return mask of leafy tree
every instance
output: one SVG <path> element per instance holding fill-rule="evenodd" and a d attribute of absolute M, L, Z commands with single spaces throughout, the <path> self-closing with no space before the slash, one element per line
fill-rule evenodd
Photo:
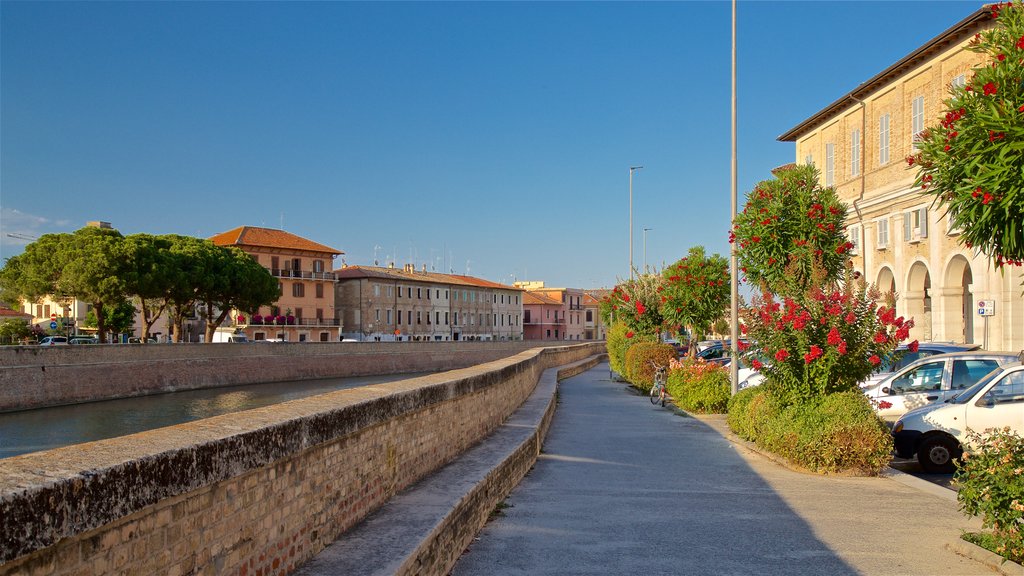
<path fill-rule="evenodd" d="M 761 182 L 748 194 L 743 211 L 736 218 L 729 242 L 738 242 L 737 256 L 742 272 L 750 282 L 767 292 L 796 295 L 804 292 L 810 287 L 813 269 L 824 270 L 826 279 L 835 279 L 841 274 L 852 244 L 847 241 L 844 226 L 846 208 L 832 188 L 823 188 L 818 185 L 818 172 L 813 166 L 803 165 L 780 172 L 775 179 Z"/>
<path fill-rule="evenodd" d="M 691 356 L 697 351 L 692 340 L 707 333 L 716 319 L 720 318 L 730 301 L 731 296 L 729 266 L 727 259 L 717 254 L 707 257 L 703 246 L 691 247 L 687 256 L 662 271 L 663 283 L 661 287 L 661 313 L 667 324 L 673 326 L 690 328 L 691 340 Z"/>
<path fill-rule="evenodd" d="M 120 247 L 123 237 L 115 230 L 86 227 L 71 234 L 48 234 L 29 244 L 21 255 L 8 260 L 2 275 L 5 294 L 15 296 L 20 300 L 36 302 L 47 295 L 75 298 L 90 303 L 97 312 L 99 337 L 105 338 L 107 330 L 103 310 L 106 305 L 116 305 L 124 301 L 127 292 L 124 281 L 125 263 Z"/>
<path fill-rule="evenodd" d="M 603 317 L 623 322 L 627 328 L 627 334 L 641 334 L 659 337 L 664 321 L 660 308 L 661 303 L 662 277 L 658 274 L 642 274 L 632 279 L 620 283 L 605 297 L 600 305 Z"/>
<path fill-rule="evenodd" d="M 121 334 L 130 332 L 134 329 L 136 309 L 131 302 L 126 300 L 115 305 L 108 304 L 104 309 L 103 313 L 105 317 L 105 324 L 110 332 L 114 334 Z M 91 328 L 97 326 L 98 320 L 95 310 L 89 310 L 84 321 L 84 325 Z"/>
<path fill-rule="evenodd" d="M 978 34 L 967 49 L 974 52 L 989 55 L 989 59 L 973 69 L 970 81 L 964 86 L 953 89 L 940 124 L 929 129 L 919 144 L 920 153 L 907 158 L 909 165 L 919 167 L 917 184 L 946 210 L 952 225 L 962 230 L 958 241 L 968 247 L 977 248 L 992 258 L 997 267 L 1024 265 L 1024 6 L 1017 4 L 992 4 L 996 26 Z"/>
<path fill-rule="evenodd" d="M 175 283 L 186 280 L 175 267 L 170 251 L 171 241 L 168 237 L 156 236 L 145 234 L 135 234 L 125 238 L 123 246 L 124 255 L 127 262 L 125 279 L 127 291 L 141 316 L 143 327 L 143 335 L 142 342 L 147 342 L 153 325 L 168 306 L 167 297 Z"/>
<path fill-rule="evenodd" d="M 26 321 L 19 319 L 8 319 L 0 322 L 0 344 L 15 344 L 22 340 L 31 336 L 32 332 Z"/>
<path fill-rule="evenodd" d="M 168 235 L 163 237 L 170 243 L 167 258 L 173 269 L 165 289 L 164 297 L 169 318 L 171 342 L 183 342 L 183 326 L 185 318 L 193 316 L 198 297 L 197 285 L 201 282 L 207 282 L 206 278 L 216 272 L 211 267 L 213 259 L 209 254 L 215 246 L 209 241 L 193 237 L 176 235 Z"/>
<path fill-rule="evenodd" d="M 206 319 L 206 342 L 212 342 L 214 333 L 234 309 L 241 310 L 250 315 L 261 306 L 273 304 L 280 296 L 280 289 L 277 280 L 263 267 L 238 247 L 222 247 L 211 244 L 214 249 L 204 254 L 210 259 L 206 264 L 206 268 L 212 272 L 203 278 L 199 284 L 197 297 L 204 307 Z"/>

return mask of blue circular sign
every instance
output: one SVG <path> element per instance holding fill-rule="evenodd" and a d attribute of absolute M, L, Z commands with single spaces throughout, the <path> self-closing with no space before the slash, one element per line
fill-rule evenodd
<path fill-rule="evenodd" d="M 52 329 L 56 329 L 58 326 L 57 322 L 53 321 L 50 324 L 50 328 Z"/>

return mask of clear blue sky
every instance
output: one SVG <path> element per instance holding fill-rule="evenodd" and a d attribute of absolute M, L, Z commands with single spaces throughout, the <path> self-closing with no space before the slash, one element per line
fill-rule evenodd
<path fill-rule="evenodd" d="M 495 281 L 544 280 L 549 286 L 598 287 L 628 276 L 628 166 L 645 165 L 634 178 L 634 264 L 643 265 L 643 228 L 649 228 L 647 258 L 651 264 L 672 263 L 697 243 L 727 255 L 730 201 L 730 6 L 729 2 L 589 3 L 3 2 L 0 12 L 0 259 L 20 253 L 25 242 L 6 235 L 71 232 L 90 220 L 107 220 L 124 233 L 178 233 L 206 237 L 245 224 L 284 229 L 344 251 L 350 265 L 394 258 L 467 273 Z M 794 147 L 775 138 L 968 15 L 980 2 L 746 2 L 739 2 L 739 201 L 772 168 L 794 160 Z"/>

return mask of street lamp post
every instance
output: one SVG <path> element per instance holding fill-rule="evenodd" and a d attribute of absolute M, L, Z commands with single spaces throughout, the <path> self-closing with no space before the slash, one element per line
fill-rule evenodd
<path fill-rule="evenodd" d="M 647 232 L 653 230 L 653 228 L 643 228 L 643 249 L 644 273 L 647 274 L 648 272 L 647 257 Z"/>
<path fill-rule="evenodd" d="M 736 39 L 736 0 L 732 0 L 732 46 L 731 121 L 731 215 L 730 228 L 735 224 L 738 203 L 737 184 L 738 167 L 737 154 L 737 84 L 736 73 L 737 67 L 736 60 L 737 56 Z M 731 347 L 730 378 L 732 395 L 737 394 L 739 389 L 738 372 L 739 325 L 738 310 L 738 257 L 735 242 L 731 245 L 730 264 L 731 288 L 731 325 L 730 329 Z"/>
<path fill-rule="evenodd" d="M 633 279 L 633 221 L 632 198 L 633 200 L 632 187 L 633 173 L 638 170 L 644 168 L 641 164 L 640 166 L 631 166 L 629 169 L 629 265 L 630 279 Z"/>

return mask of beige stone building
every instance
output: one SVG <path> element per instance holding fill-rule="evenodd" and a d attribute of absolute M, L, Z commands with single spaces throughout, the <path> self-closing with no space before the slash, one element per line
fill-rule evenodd
<path fill-rule="evenodd" d="M 822 184 L 835 187 L 841 199 L 849 205 L 848 233 L 854 246 L 854 266 L 882 289 L 897 292 L 897 312 L 916 321 L 911 337 L 926 341 L 972 342 L 987 345 L 987 349 L 1016 351 L 1024 348 L 1024 299 L 1021 294 L 1024 269 L 1008 267 L 1002 272 L 994 269 L 988 258 L 957 243 L 958 230 L 950 229 L 944 212 L 914 186 L 915 173 L 904 159 L 915 152 L 914 140 L 927 127 L 938 123 L 951 86 L 970 82 L 970 70 L 985 57 L 963 49 L 976 33 L 992 24 L 989 10 L 982 8 L 780 136 L 779 141 L 795 142 L 797 163 L 814 163 L 821 172 Z M 978 303 L 994 300 L 994 316 L 979 316 Z"/>
<path fill-rule="evenodd" d="M 522 290 L 473 277 L 434 273 L 407 265 L 403 268 L 367 266 L 347 266 L 336 270 L 336 312 L 343 324 L 344 338 L 362 341 L 407 341 L 522 340 Z"/>

